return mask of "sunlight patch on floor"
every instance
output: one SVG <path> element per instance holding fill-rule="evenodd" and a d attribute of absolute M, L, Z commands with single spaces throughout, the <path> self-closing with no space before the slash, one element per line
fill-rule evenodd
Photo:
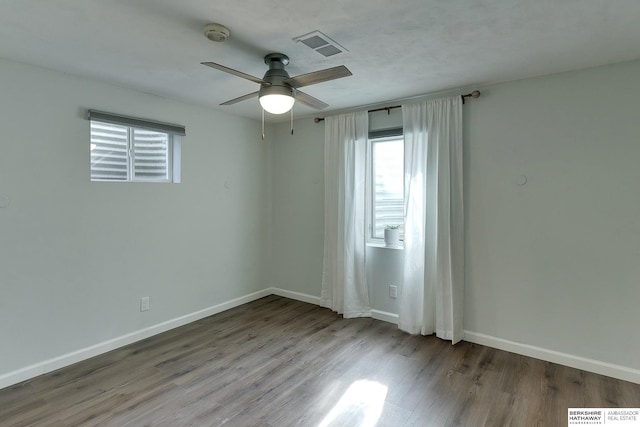
<path fill-rule="evenodd" d="M 383 409 L 388 388 L 384 385 L 374 381 L 362 380 L 353 382 L 338 402 L 321 422 L 318 427 L 342 426 L 363 427 L 374 427 L 379 419 Z"/>

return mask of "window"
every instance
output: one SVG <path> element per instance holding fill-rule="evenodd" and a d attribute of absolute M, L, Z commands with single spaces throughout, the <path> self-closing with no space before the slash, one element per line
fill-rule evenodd
<path fill-rule="evenodd" d="M 386 226 L 399 226 L 402 240 L 404 232 L 404 141 L 401 128 L 370 132 L 369 138 L 368 157 L 369 180 L 367 203 L 368 208 L 369 242 L 381 241 L 384 237 L 384 230 Z"/>
<path fill-rule="evenodd" d="M 180 136 L 185 134 L 184 127 L 106 113 L 90 110 L 89 114 L 90 124 L 90 150 L 91 180 L 96 181 L 174 182 L 180 182 Z"/>

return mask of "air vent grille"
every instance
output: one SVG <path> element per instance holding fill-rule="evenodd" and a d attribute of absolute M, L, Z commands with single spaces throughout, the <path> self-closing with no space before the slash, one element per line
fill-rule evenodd
<path fill-rule="evenodd" d="M 328 42 L 324 39 L 319 36 L 316 35 L 311 37 L 307 39 L 301 40 L 300 41 L 309 47 L 313 49 L 316 49 L 323 46 L 328 45 Z"/>
<path fill-rule="evenodd" d="M 319 31 L 315 31 L 292 39 L 297 42 L 301 42 L 305 45 L 322 55 L 328 57 L 344 52 L 348 52 L 349 51 L 326 35 Z"/>

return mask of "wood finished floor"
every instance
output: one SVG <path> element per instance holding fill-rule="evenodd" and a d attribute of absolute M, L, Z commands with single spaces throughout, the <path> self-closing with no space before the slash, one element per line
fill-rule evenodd
<path fill-rule="evenodd" d="M 276 296 L 261 299 L 0 391 L 0 426 L 320 426 L 567 426 L 567 407 L 640 407 L 640 385 L 622 381 L 465 342 L 454 345 L 433 337 L 415 337 L 398 331 L 395 325 L 371 319 L 343 319 L 327 309 Z"/>

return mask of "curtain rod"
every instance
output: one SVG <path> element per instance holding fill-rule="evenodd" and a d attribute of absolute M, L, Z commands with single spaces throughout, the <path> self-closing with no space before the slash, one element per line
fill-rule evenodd
<path fill-rule="evenodd" d="M 393 106 L 385 107 L 375 109 L 367 110 L 368 113 L 376 112 L 381 111 L 387 111 L 388 114 L 390 114 L 390 110 L 393 109 L 400 108 L 402 105 L 397 105 Z M 461 95 L 463 105 L 465 102 L 465 98 L 478 98 L 482 92 L 475 90 L 470 93 Z M 316 124 L 326 119 L 322 117 L 317 117 L 313 119 Z"/>

